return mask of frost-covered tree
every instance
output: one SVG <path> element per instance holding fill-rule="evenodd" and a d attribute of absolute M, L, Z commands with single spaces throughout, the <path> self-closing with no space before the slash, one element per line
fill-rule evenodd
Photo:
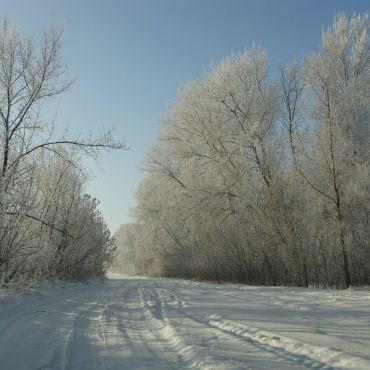
<path fill-rule="evenodd" d="M 137 193 L 135 254 L 136 265 L 142 273 L 224 280 L 233 280 L 254 283 L 308 285 L 347 287 L 353 284 L 365 284 L 369 278 L 369 162 L 369 106 L 368 102 L 369 66 L 368 15 L 358 16 L 348 20 L 343 14 L 334 19 L 334 25 L 323 33 L 323 49 L 303 61 L 296 61 L 280 67 L 277 79 L 268 76 L 266 53 L 260 47 L 232 55 L 206 73 L 203 79 L 192 82 L 181 89 L 167 116 L 160 136 L 147 155 L 145 167 L 148 173 Z"/>
<path fill-rule="evenodd" d="M 356 229 L 362 227 L 362 220 L 358 219 L 359 224 L 353 228 L 353 220 L 359 212 L 369 213 L 365 199 L 369 182 L 362 176 L 368 171 L 369 159 L 369 130 L 370 108 L 368 100 L 368 88 L 370 80 L 370 59 L 369 22 L 368 15 L 355 16 L 349 21 L 344 14 L 335 17 L 332 27 L 323 33 L 322 50 L 308 59 L 306 67 L 307 84 L 314 100 L 313 105 L 308 107 L 309 112 L 308 117 L 312 123 L 311 151 L 305 153 L 306 172 L 301 172 L 318 201 L 317 206 L 322 212 L 325 229 L 321 231 L 332 253 L 333 258 L 338 259 L 343 276 L 343 285 L 348 288 L 352 283 L 352 265 L 356 259 L 358 245 L 355 241 Z M 361 198 L 365 203 L 360 206 Z"/>
<path fill-rule="evenodd" d="M 61 53 L 61 32 L 52 25 L 44 31 L 38 43 L 28 37 L 22 36 L 13 25 L 4 19 L 0 32 L 0 280 L 5 283 L 19 276 L 35 276 L 41 273 L 30 261 L 40 256 L 39 250 L 46 251 L 43 247 L 37 246 L 37 240 L 46 242 L 48 234 L 57 233 L 62 240 L 61 244 L 70 243 L 73 238 L 68 229 L 68 207 L 64 201 L 71 203 L 71 212 L 82 212 L 81 190 L 75 188 L 75 198 L 70 196 L 71 187 L 76 181 L 68 182 L 68 171 L 63 174 L 58 171 L 58 178 L 51 177 L 55 200 L 51 192 L 46 199 L 45 176 L 49 165 L 58 158 L 64 163 L 78 168 L 78 162 L 70 156 L 71 151 L 96 158 L 102 149 L 123 149 L 124 145 L 113 141 L 111 132 L 107 131 L 100 137 L 74 137 L 68 134 L 58 135 L 54 125 L 46 120 L 43 114 L 46 104 L 69 88 L 74 81 L 66 77 L 66 68 L 62 62 Z M 63 205 L 52 214 L 53 201 Z M 93 203 L 84 205 L 94 214 L 96 207 Z M 105 227 L 102 225 L 96 228 L 105 234 Z M 78 222 L 88 218 L 87 214 L 81 217 Z M 43 208 L 39 206 L 43 195 Z M 42 259 L 43 265 L 47 261 Z"/>

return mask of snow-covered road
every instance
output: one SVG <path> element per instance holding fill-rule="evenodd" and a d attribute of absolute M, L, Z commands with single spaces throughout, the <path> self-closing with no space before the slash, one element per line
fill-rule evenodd
<path fill-rule="evenodd" d="M 337 291 L 313 289 L 248 287 L 233 285 L 218 285 L 177 280 L 115 277 L 102 283 L 72 285 L 64 288 L 44 288 L 35 293 L 0 300 L 0 370 L 55 369 L 63 370 L 180 369 L 330 369 L 335 368 L 370 369 L 370 291 Z"/>

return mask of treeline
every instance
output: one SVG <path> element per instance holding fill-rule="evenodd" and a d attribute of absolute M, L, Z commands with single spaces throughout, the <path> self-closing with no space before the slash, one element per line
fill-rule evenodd
<path fill-rule="evenodd" d="M 357 286 L 370 283 L 370 60 L 369 19 L 367 14 L 348 18 L 342 14 L 334 18 L 333 25 L 324 32 L 320 51 L 303 59 L 278 67 L 276 76 L 269 77 L 266 52 L 258 48 L 231 55 L 204 75 L 203 79 L 194 81 L 182 88 L 163 123 L 164 127 L 158 139 L 147 155 L 145 167 L 148 172 L 137 191 L 137 206 L 134 210 L 135 224 L 126 226 L 132 235 L 124 241 L 123 246 L 138 274 L 230 281 L 256 284 L 337 287 Z"/>
<path fill-rule="evenodd" d="M 82 154 L 96 158 L 101 149 L 114 149 L 123 148 L 122 144 L 113 142 L 110 132 L 105 132 L 100 138 L 84 137 L 71 137 L 68 133 L 58 135 L 53 123 L 49 123 L 44 117 L 47 102 L 67 90 L 74 81 L 66 79 L 66 69 L 61 60 L 61 32 L 51 25 L 42 35 L 38 44 L 31 38 L 23 37 L 5 20 L 0 31 L 0 284 L 8 284 L 14 282 L 36 281 L 44 278 L 82 279 L 90 277 L 102 277 L 112 260 L 115 247 L 108 228 L 97 208 L 98 204 L 97 200 L 86 194 L 84 188 L 87 178 L 80 164 Z"/>

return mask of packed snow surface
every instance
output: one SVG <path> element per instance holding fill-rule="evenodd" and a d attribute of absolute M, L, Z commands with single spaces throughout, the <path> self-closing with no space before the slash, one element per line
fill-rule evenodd
<path fill-rule="evenodd" d="M 43 287 L 33 293 L 4 297 L 0 294 L 0 369 L 9 370 L 62 370 L 184 369 L 370 369 L 370 291 L 339 291 L 314 289 L 251 287 L 227 284 L 223 285 L 168 279 L 127 278 L 120 276 L 112 276 L 107 281 L 100 283 L 78 284 L 61 287 Z"/>

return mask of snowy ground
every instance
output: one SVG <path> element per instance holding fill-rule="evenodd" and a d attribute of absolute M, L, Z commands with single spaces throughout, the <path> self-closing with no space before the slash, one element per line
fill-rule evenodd
<path fill-rule="evenodd" d="M 88 370 L 179 369 L 332 369 L 336 368 L 357 369 L 370 369 L 370 291 L 339 291 L 308 289 L 249 287 L 232 285 L 216 285 L 175 280 L 114 277 L 102 283 L 71 285 L 64 288 L 44 288 L 31 294 L 0 299 L 0 368 L 5 370 L 40 369 Z"/>

